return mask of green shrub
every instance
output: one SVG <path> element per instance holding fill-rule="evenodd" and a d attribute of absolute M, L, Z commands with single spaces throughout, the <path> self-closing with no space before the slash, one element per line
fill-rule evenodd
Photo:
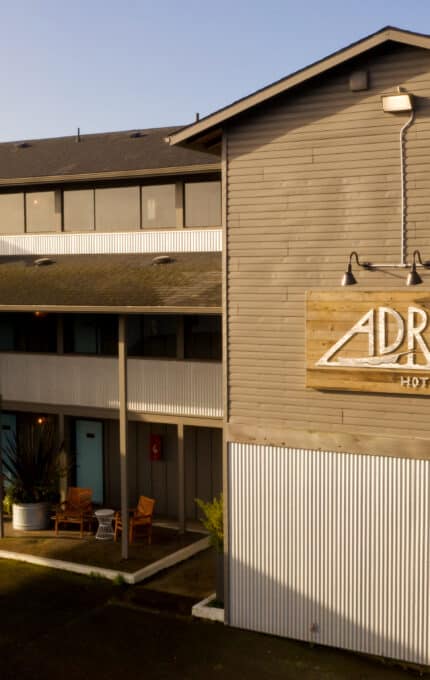
<path fill-rule="evenodd" d="M 112 582 L 114 586 L 125 586 L 126 584 L 126 582 L 122 574 L 117 574 L 113 580 Z"/>
<path fill-rule="evenodd" d="M 3 512 L 8 515 L 12 515 L 12 500 L 10 496 L 6 492 L 6 494 L 3 500 Z"/>
<path fill-rule="evenodd" d="M 218 499 L 216 497 L 210 502 L 206 502 L 200 499 L 195 499 L 195 501 L 203 513 L 203 525 L 209 532 L 212 544 L 219 553 L 223 552 L 224 537 L 223 524 L 223 497 L 221 493 Z"/>

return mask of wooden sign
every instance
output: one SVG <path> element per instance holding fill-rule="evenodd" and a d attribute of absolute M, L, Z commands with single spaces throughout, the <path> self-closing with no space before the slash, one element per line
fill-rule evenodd
<path fill-rule="evenodd" d="M 394 291 L 352 291 L 340 288 L 335 291 L 311 291 L 307 293 L 306 311 L 307 353 L 306 386 L 319 389 L 406 394 L 430 395 L 430 292 L 412 290 Z"/>

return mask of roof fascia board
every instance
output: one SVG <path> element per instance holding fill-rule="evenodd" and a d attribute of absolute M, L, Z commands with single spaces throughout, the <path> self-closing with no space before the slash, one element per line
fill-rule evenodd
<path fill-rule="evenodd" d="M 159 306 L 87 306 L 65 305 L 0 305 L 0 306 L 0 312 L 33 312 L 37 311 L 49 313 L 73 313 L 77 312 L 82 313 L 104 313 L 135 314 L 200 314 L 204 315 L 213 314 L 222 314 L 222 306 L 206 306 L 202 307 L 198 306 L 167 306 L 163 307 Z"/>
<path fill-rule="evenodd" d="M 228 120 L 296 86 L 376 47 L 388 41 L 392 41 L 415 47 L 421 47 L 425 49 L 430 49 L 430 37 L 392 28 L 387 28 L 331 55 L 293 74 L 246 97 L 168 137 L 170 145 L 176 145 L 189 141 L 212 128 L 220 126 Z"/>
<path fill-rule="evenodd" d="M 208 164 L 198 164 L 183 166 L 139 170 L 121 171 L 115 171 L 92 173 L 63 174 L 48 176 L 42 176 L 15 178 L 0 178 L 0 186 L 21 186 L 26 185 L 62 183 L 69 182 L 80 182 L 94 180 L 101 180 L 138 178 L 155 177 L 173 175 L 209 173 L 220 171 L 221 167 L 220 161 Z"/>

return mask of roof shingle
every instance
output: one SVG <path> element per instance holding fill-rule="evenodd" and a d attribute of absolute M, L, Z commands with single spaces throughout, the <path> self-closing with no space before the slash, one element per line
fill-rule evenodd
<path fill-rule="evenodd" d="M 57 306 L 78 308 L 93 307 L 107 307 L 106 311 L 111 311 L 115 308 L 135 307 L 184 308 L 220 308 L 221 304 L 221 257 L 219 253 L 171 254 L 172 260 L 169 264 L 152 264 L 154 255 L 129 254 L 125 255 L 85 255 L 55 256 L 53 264 L 35 267 L 34 261 L 39 257 L 21 256 L 0 258 L 0 309 L 27 306 L 42 309 Z"/>
<path fill-rule="evenodd" d="M 218 159 L 211 154 L 183 148 L 172 148 L 164 139 L 181 128 L 177 127 L 164 127 L 131 131 L 81 135 L 79 143 L 76 136 L 0 143 L 0 180 L 23 178 L 53 177 L 66 175 L 72 177 L 77 174 L 114 172 L 143 171 L 216 163 Z"/>

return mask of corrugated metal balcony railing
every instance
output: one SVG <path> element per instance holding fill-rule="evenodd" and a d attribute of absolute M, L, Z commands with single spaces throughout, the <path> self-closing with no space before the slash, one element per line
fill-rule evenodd
<path fill-rule="evenodd" d="M 106 357 L 70 356 L 16 353 L 0 353 L 0 393 L 4 402 L 22 402 L 39 404 L 79 406 L 118 409 L 118 362 L 116 358 Z M 138 359 L 128 359 L 128 382 L 129 410 L 135 411 L 164 414 L 205 417 L 222 417 L 222 363 L 212 362 Z"/>

